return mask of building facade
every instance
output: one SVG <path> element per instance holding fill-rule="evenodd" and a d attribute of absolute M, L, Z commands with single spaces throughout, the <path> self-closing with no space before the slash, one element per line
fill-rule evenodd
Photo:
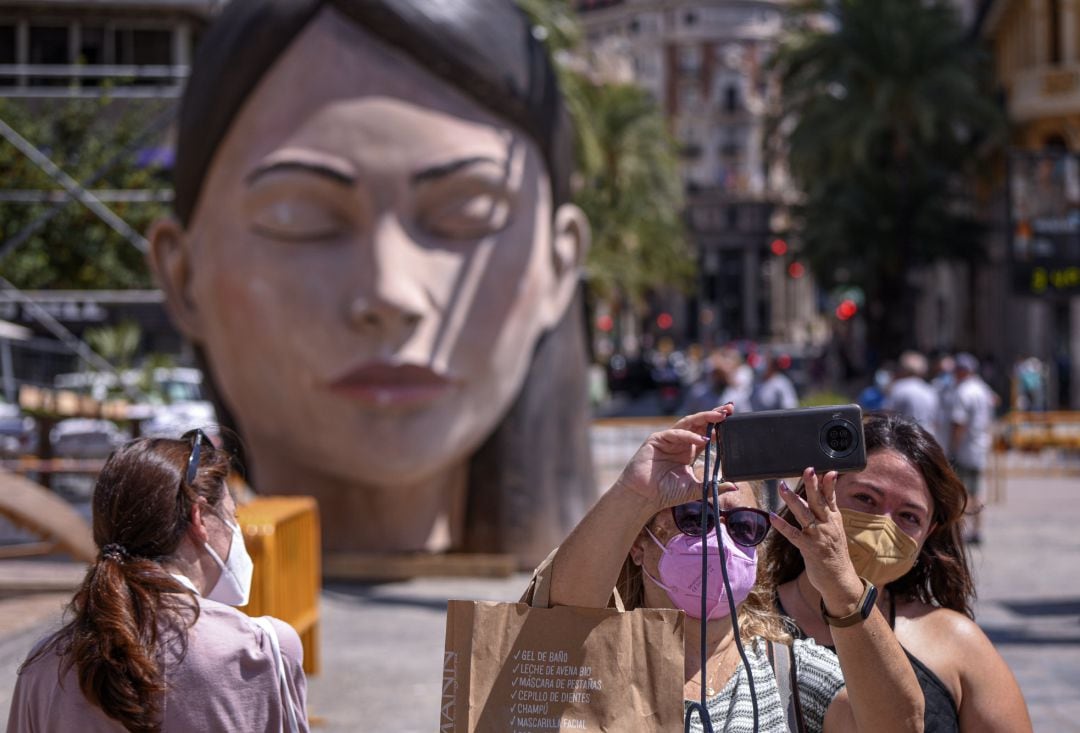
<path fill-rule="evenodd" d="M 765 66 L 784 30 L 784 13 L 788 3 L 777 0 L 585 0 L 577 4 L 591 56 L 615 79 L 634 82 L 646 89 L 662 108 L 681 149 L 682 173 L 688 197 L 686 222 L 698 255 L 699 281 L 696 291 L 684 305 L 682 338 L 712 344 L 741 339 L 800 343 L 820 331 L 809 273 L 796 267 L 789 273 L 790 258 L 773 255 L 771 243 L 784 236 L 783 204 L 790 200 L 791 188 L 782 165 L 769 164 L 765 156 L 766 117 L 777 91 Z"/>
<path fill-rule="evenodd" d="M 10 0 L 0 5 L 0 96 L 15 97 L 95 96 L 105 79 L 124 80 L 109 91 L 114 97 L 145 96 L 161 92 L 178 93 L 201 31 L 221 3 L 210 0 L 147 0 L 137 1 L 95 0 L 72 2 L 41 0 Z"/>
<path fill-rule="evenodd" d="M 989 247 L 994 263 L 982 276 L 988 286 L 979 293 L 979 311 L 985 314 L 987 344 L 997 344 L 1006 364 L 1032 354 L 1047 364 L 1051 373 L 1049 403 L 1065 408 L 1080 409 L 1080 0 L 989 0 L 983 4 L 976 28 L 992 48 L 996 78 L 1001 88 L 1010 125 L 1010 149 Z M 1006 324 L 1005 339 L 1001 340 L 1001 324 Z"/>
<path fill-rule="evenodd" d="M 13 100 L 44 115 L 71 98 L 93 99 L 105 94 L 122 106 L 137 104 L 133 100 L 153 98 L 171 99 L 180 96 L 199 37 L 222 3 L 211 0 L 8 0 L 0 5 L 0 99 Z M 179 354 L 190 361 L 190 354 L 167 317 L 159 291 L 40 291 L 28 293 L 0 288 L 0 319 L 22 326 L 18 338 L 0 338 L 0 372 L 3 376 L 3 396 L 10 401 L 19 383 L 51 385 L 54 375 L 78 369 L 77 342 L 94 329 L 132 322 L 140 328 L 140 353 Z M 7 208 L 33 204 L 80 206 L 58 189 L 11 189 L 10 180 L 0 174 L 0 199 Z M 161 187 L 143 190 L 89 190 L 107 208 L 115 202 L 171 201 L 171 190 Z M 5 253 L 21 245 L 27 230 L 7 231 L 0 245 Z M 126 152 L 141 159 L 162 154 L 148 139 L 143 148 Z"/>

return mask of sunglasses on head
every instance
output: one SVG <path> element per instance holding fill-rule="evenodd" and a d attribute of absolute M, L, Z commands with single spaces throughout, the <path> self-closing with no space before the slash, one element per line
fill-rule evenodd
<path fill-rule="evenodd" d="M 711 532 L 716 528 L 717 514 L 727 527 L 728 535 L 739 545 L 748 547 L 755 546 L 764 541 L 770 528 L 769 513 L 758 508 L 742 507 L 716 511 L 712 506 L 700 501 L 693 501 L 672 507 L 672 515 L 677 529 L 685 535 L 697 537 L 702 536 L 702 513 L 705 511 L 706 533 Z"/>
<path fill-rule="evenodd" d="M 190 487 L 195 480 L 203 446 L 213 449 L 214 445 L 208 436 L 200 429 L 197 428 L 186 432 L 180 436 L 180 440 L 189 440 L 191 446 L 185 474 L 184 483 Z"/>

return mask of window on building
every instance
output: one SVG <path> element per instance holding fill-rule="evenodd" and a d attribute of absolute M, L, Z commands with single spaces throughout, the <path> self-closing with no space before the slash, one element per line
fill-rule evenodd
<path fill-rule="evenodd" d="M 65 26 L 31 26 L 29 30 L 29 53 L 28 60 L 29 64 L 48 65 L 65 65 L 70 63 L 69 54 L 69 28 Z M 62 77 L 35 77 L 30 80 L 31 85 L 44 86 L 65 86 L 69 81 Z"/>
<path fill-rule="evenodd" d="M 702 50 L 699 46 L 693 45 L 680 46 L 678 53 L 679 69 L 683 75 L 691 75 L 695 76 L 700 72 L 702 61 Z"/>
<path fill-rule="evenodd" d="M 698 21 L 698 17 L 696 13 L 692 11 L 689 11 L 684 14 L 683 19 L 685 25 L 690 26 L 696 25 Z"/>
<path fill-rule="evenodd" d="M 692 140 L 685 141 L 680 147 L 679 150 L 681 157 L 687 160 L 699 160 L 703 154 L 703 146 L 699 143 Z"/>
<path fill-rule="evenodd" d="M 152 65 L 172 65 L 172 33 L 165 29 L 122 29 L 115 29 L 114 41 L 115 45 L 115 64 L 145 66 Z M 155 85 L 162 84 L 163 80 L 159 78 L 141 78 L 134 82 L 140 85 Z"/>
<path fill-rule="evenodd" d="M 93 66 L 108 63 L 108 54 L 106 46 L 106 29 L 102 26 L 94 26 L 86 25 L 81 28 L 80 37 L 79 57 L 75 60 L 81 64 Z M 80 84 L 87 86 L 99 86 L 102 80 L 100 77 L 81 77 Z"/>
<path fill-rule="evenodd" d="M 1049 63 L 1056 65 L 1062 63 L 1062 58 L 1060 41 L 1061 23 L 1061 15 L 1060 0 L 1048 0 L 1047 7 L 1047 27 L 1048 35 Z"/>
<path fill-rule="evenodd" d="M 0 63 L 8 64 L 12 64 L 16 62 L 15 47 L 16 29 L 14 25 L 4 24 L 0 24 Z"/>
<path fill-rule="evenodd" d="M 129 29 L 115 30 L 115 45 L 116 63 L 124 65 L 167 65 L 172 63 L 171 55 L 172 47 L 172 35 L 169 30 L 145 29 Z"/>
<path fill-rule="evenodd" d="M 101 26 L 82 26 L 80 34 L 80 46 L 78 62 L 89 65 L 98 65 L 107 63 L 106 56 L 106 35 L 105 28 Z"/>
<path fill-rule="evenodd" d="M 730 114 L 738 111 L 739 107 L 739 94 L 737 86 L 734 84 L 730 84 L 725 87 L 724 94 L 724 111 Z"/>
<path fill-rule="evenodd" d="M 628 33 L 631 35 L 637 35 L 640 31 L 641 27 L 638 18 L 633 18 L 635 19 L 631 20 L 628 26 Z"/>
<path fill-rule="evenodd" d="M 1043 141 L 1043 150 L 1058 153 L 1063 153 L 1068 151 L 1068 146 L 1064 137 L 1061 134 L 1053 133 L 1046 136 Z"/>
<path fill-rule="evenodd" d="M 0 24 L 0 64 L 13 64 L 17 62 L 15 44 L 16 30 L 14 25 Z M 14 85 L 16 81 L 14 77 L 10 77 L 0 76 L 0 86 L 7 86 Z"/>
<path fill-rule="evenodd" d="M 682 84 L 679 88 L 679 97 L 678 102 L 680 111 L 692 111 L 699 107 L 701 98 L 699 89 L 697 84 L 692 83 L 690 84 Z"/>

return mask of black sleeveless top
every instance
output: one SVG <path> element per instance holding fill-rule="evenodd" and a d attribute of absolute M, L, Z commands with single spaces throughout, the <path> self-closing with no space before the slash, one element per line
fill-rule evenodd
<path fill-rule="evenodd" d="M 957 707 L 949 690 L 940 678 L 926 665 L 904 648 L 905 653 L 911 664 L 924 696 L 924 733 L 959 733 L 959 721 Z M 787 626 L 795 637 L 805 639 L 806 635 L 786 612 L 777 593 L 775 600 L 777 609 L 787 622 Z M 889 601 L 889 624 L 892 629 L 895 624 L 895 602 L 890 592 Z M 828 649 L 835 651 L 835 647 L 827 646 Z"/>

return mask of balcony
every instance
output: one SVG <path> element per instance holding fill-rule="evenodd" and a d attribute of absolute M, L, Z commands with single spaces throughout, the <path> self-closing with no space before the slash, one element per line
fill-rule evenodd
<path fill-rule="evenodd" d="M 1074 114 L 1080 114 L 1080 64 L 1074 64 L 1035 67 L 1018 71 L 1013 78 L 1009 96 L 1008 107 L 1009 116 L 1014 120 L 1020 122 L 1027 122 L 1047 117 Z"/>

